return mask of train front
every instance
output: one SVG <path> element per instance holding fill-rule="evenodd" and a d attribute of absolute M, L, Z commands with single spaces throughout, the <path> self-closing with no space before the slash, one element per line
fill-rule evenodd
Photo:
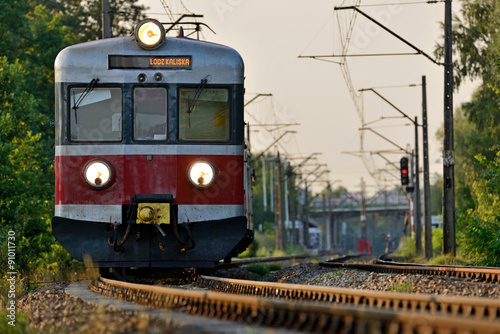
<path fill-rule="evenodd" d="M 183 37 L 167 38 L 161 24 L 154 20 L 145 20 L 138 25 L 133 36 L 107 39 L 75 45 L 62 50 L 55 61 L 56 84 L 55 215 L 52 220 L 53 232 L 56 238 L 73 257 L 82 262 L 86 255 L 99 267 L 212 267 L 216 261 L 233 256 L 245 249 L 253 236 L 245 215 L 245 179 L 243 97 L 244 66 L 240 55 L 231 48 Z"/>

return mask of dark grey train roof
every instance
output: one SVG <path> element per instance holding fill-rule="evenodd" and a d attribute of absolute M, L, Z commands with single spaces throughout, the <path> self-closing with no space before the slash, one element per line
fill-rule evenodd
<path fill-rule="evenodd" d="M 167 37 L 161 48 L 151 51 L 144 50 L 138 46 L 133 37 L 119 37 L 78 44 L 65 48 L 57 56 L 55 62 L 55 82 L 75 82 L 88 83 L 94 78 L 99 78 L 99 83 L 114 82 L 137 82 L 138 73 L 147 73 L 149 82 L 154 84 L 153 74 L 160 71 L 163 75 L 163 82 L 188 83 L 197 83 L 210 74 L 210 84 L 243 84 L 244 76 L 244 66 L 241 56 L 233 49 L 222 45 L 185 38 Z M 108 54 L 119 55 L 178 56 L 192 56 L 192 70 L 162 70 L 156 69 L 108 70 Z"/>

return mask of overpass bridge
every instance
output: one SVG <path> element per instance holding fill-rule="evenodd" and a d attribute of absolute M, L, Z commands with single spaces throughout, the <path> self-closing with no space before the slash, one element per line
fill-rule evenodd
<path fill-rule="evenodd" d="M 390 232 L 396 245 L 402 236 L 409 234 L 411 226 L 410 211 L 410 202 L 407 196 L 395 191 L 391 193 L 381 191 L 371 198 L 366 200 L 366 206 L 361 206 L 360 194 L 347 194 L 343 198 L 315 199 L 310 203 L 308 217 L 309 226 L 312 227 L 312 245 L 322 249 L 330 249 L 341 248 L 348 251 L 357 251 L 358 239 L 362 237 L 362 219 L 365 223 L 366 235 L 365 239 L 371 243 L 373 254 L 383 253 L 387 245 L 384 237 Z"/>

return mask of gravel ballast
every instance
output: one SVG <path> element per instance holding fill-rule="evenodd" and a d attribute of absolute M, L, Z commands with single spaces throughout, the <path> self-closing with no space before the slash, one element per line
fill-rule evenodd
<path fill-rule="evenodd" d="M 67 283 L 45 285 L 30 292 L 18 301 L 18 310 L 29 314 L 30 326 L 35 332 L 54 333 L 180 333 L 179 329 L 172 329 L 162 320 L 134 312 L 123 312 L 87 303 L 68 294 L 65 290 Z M 461 279 L 439 276 L 412 274 L 395 274 L 375 273 L 359 270 L 323 268 L 313 263 L 305 263 L 293 266 L 282 265 L 283 269 L 269 273 L 260 279 L 263 281 L 324 286 L 384 291 L 433 294 L 438 295 L 479 297 L 486 298 L 500 298 L 500 285 L 481 282 L 469 279 Z M 245 279 L 252 279 L 255 275 L 248 271 L 247 267 L 243 266 L 238 268 L 226 269 L 214 271 L 211 275 L 222 277 Z"/>

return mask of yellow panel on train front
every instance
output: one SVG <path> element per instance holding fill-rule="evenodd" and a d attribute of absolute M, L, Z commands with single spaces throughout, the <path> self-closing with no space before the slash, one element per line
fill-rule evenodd
<path fill-rule="evenodd" d="M 139 203 L 138 206 L 136 224 L 170 224 L 170 203 Z"/>

